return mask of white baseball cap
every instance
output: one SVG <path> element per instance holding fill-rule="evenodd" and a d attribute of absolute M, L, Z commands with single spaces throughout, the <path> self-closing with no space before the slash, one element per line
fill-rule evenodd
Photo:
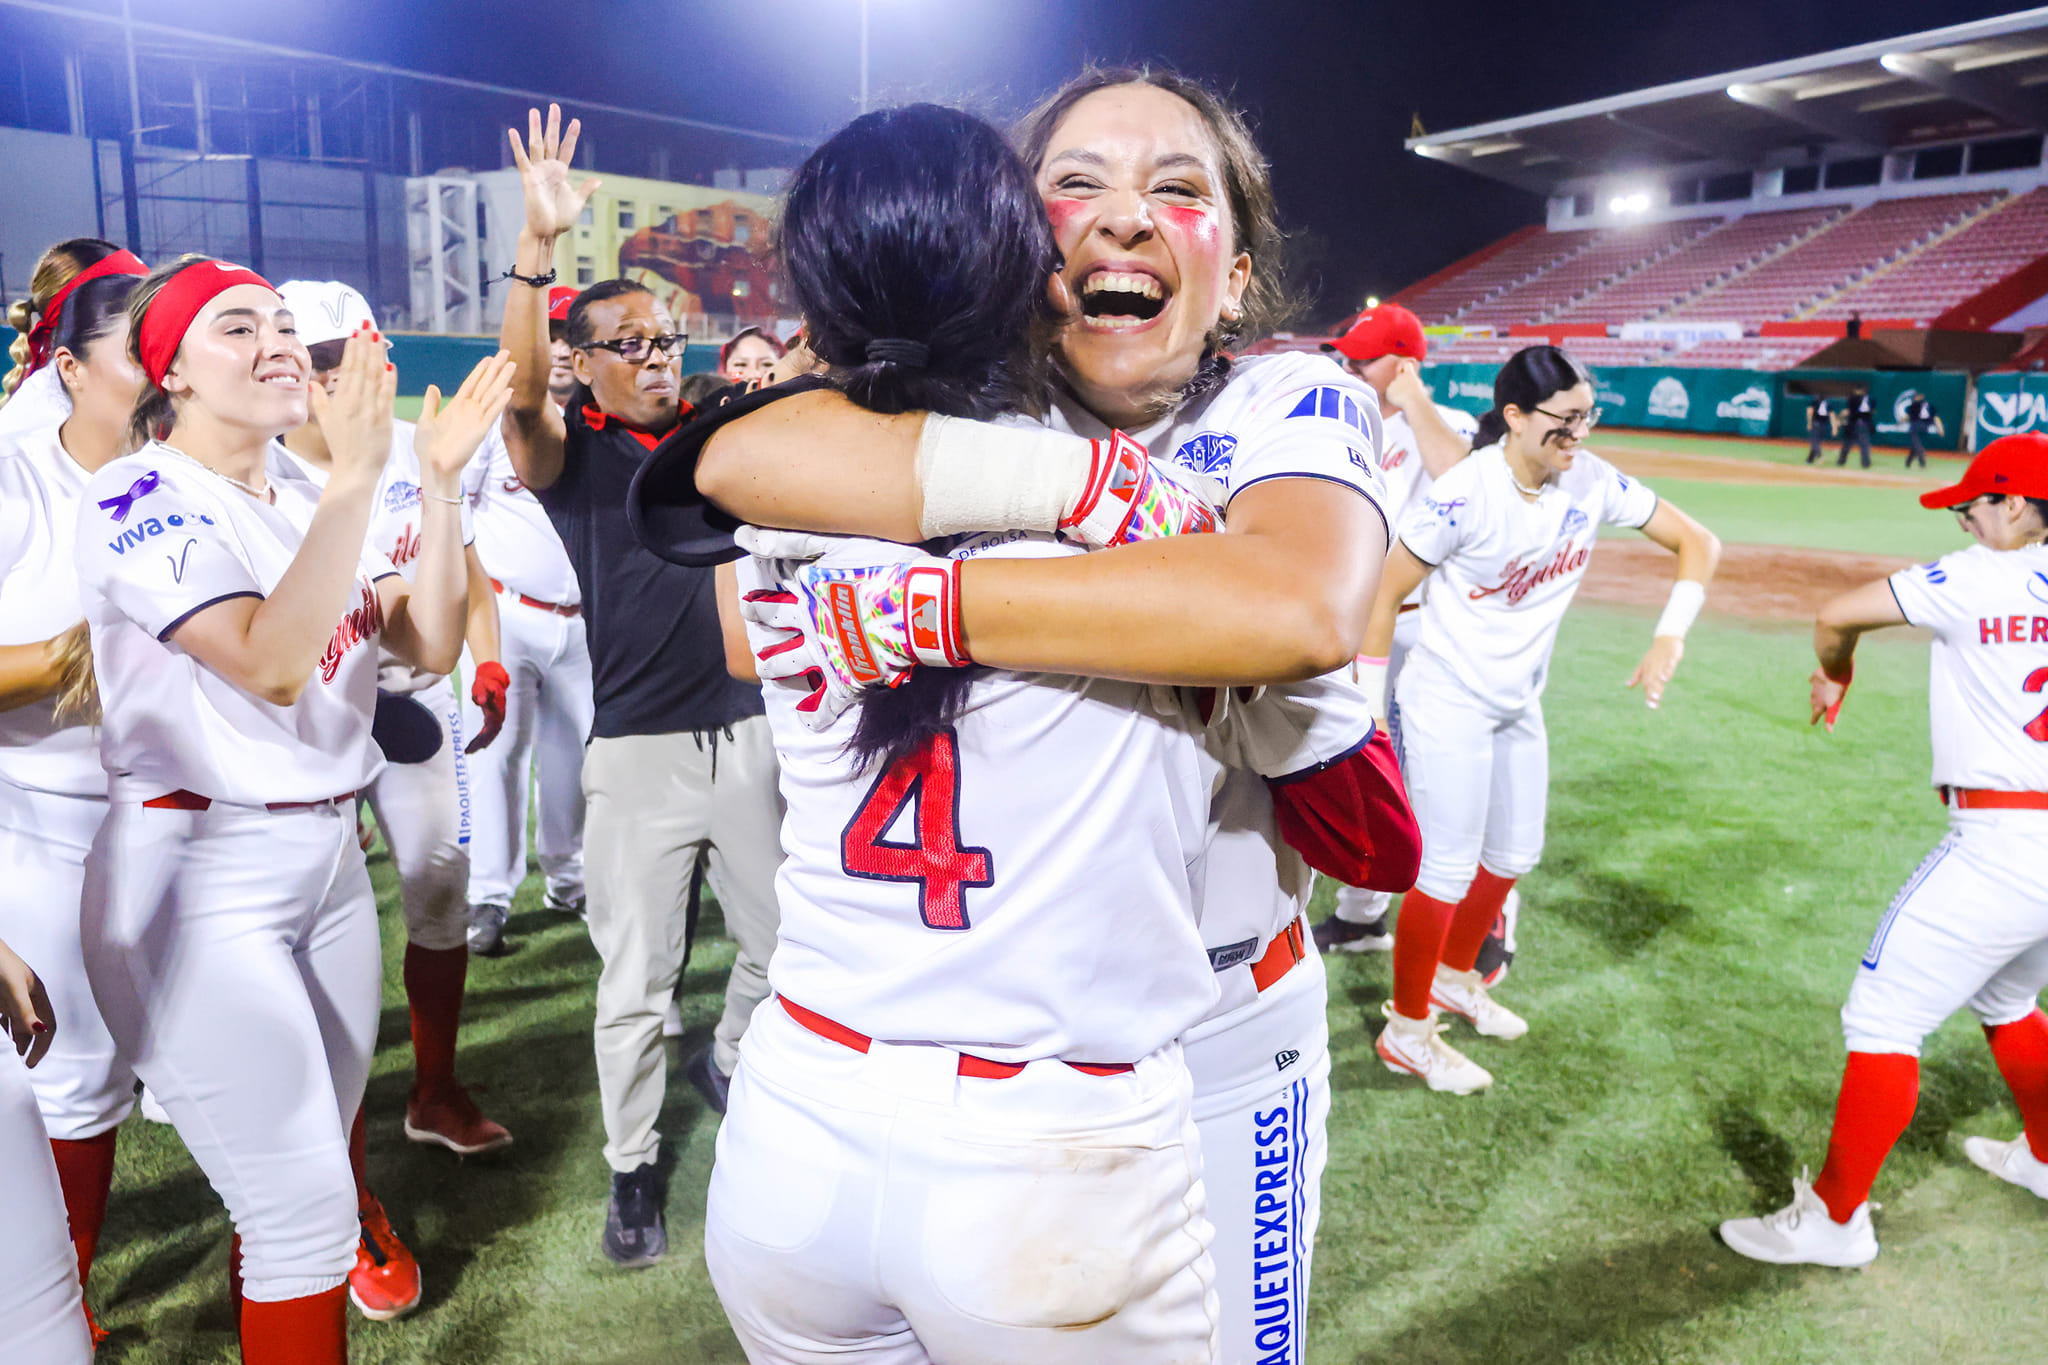
<path fill-rule="evenodd" d="M 286 307 L 293 313 L 299 339 L 305 346 L 346 338 L 363 326 L 376 327 L 372 310 L 363 295 L 353 287 L 338 281 L 291 280 L 277 286 Z"/>

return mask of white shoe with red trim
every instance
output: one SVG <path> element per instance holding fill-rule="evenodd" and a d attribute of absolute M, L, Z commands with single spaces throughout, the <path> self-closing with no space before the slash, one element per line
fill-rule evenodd
<path fill-rule="evenodd" d="M 1424 1080 L 1431 1090 L 1463 1095 L 1482 1090 L 1492 1085 L 1492 1075 L 1440 1038 L 1443 1022 L 1432 1009 L 1430 1018 L 1416 1021 L 1396 1013 L 1389 1001 L 1382 1010 L 1387 1022 L 1375 1044 L 1376 1052 L 1388 1069 L 1416 1076 Z"/>

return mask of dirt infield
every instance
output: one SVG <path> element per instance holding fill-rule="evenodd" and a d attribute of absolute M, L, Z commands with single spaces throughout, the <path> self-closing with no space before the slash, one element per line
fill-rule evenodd
<path fill-rule="evenodd" d="M 1761 459 L 1703 455 L 1667 450 L 1633 450 L 1617 448 L 1598 452 L 1626 473 L 1648 481 L 1674 478 L 1757 485 L 1803 484 L 1821 486 L 1851 486 L 1930 489 L 1950 480 L 1892 472 L 1835 466 L 1830 462 L 1811 466 L 1781 464 Z M 1832 450 L 1823 460 L 1832 459 Z"/>
<path fill-rule="evenodd" d="M 1819 605 L 1831 596 L 1916 562 L 1902 557 L 1753 545 L 1727 545 L 1709 593 L 1708 610 L 1723 614 L 1768 621 L 1811 620 Z M 1592 557 L 1579 596 L 1588 601 L 1659 608 L 1668 596 L 1674 560 L 1667 551 L 1645 540 L 1603 538 Z"/>

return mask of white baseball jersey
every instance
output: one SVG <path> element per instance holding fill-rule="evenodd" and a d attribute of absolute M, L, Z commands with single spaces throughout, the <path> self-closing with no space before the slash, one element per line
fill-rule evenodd
<path fill-rule="evenodd" d="M 1417 558 L 1434 567 L 1416 648 L 1444 665 L 1473 696 L 1502 716 L 1521 710 L 1541 695 L 1558 626 L 1585 573 L 1601 524 L 1641 528 L 1657 510 L 1656 494 L 1583 448 L 1570 469 L 1547 482 L 1533 503 L 1520 494 L 1500 443 L 1472 453 L 1442 477 L 1401 518 L 1398 537 Z"/>
<path fill-rule="evenodd" d="M 19 438 L 46 428 L 54 430 L 69 418 L 74 406 L 53 364 L 47 364 L 24 380 L 19 388 L 0 405 L 0 438 Z"/>
<path fill-rule="evenodd" d="M 475 546 L 485 572 L 512 591 L 559 606 L 580 605 L 580 587 L 560 538 L 545 510 L 514 470 L 500 427 L 494 426 L 463 474 L 463 492 L 474 521 Z"/>
<path fill-rule="evenodd" d="M 262 597 L 273 591 L 297 553 L 316 506 L 300 482 L 277 480 L 275 506 L 261 502 L 184 456 L 155 442 L 100 469 L 86 484 L 78 520 L 76 560 L 102 702 L 101 756 L 115 800 L 143 801 L 180 789 L 233 805 L 324 801 L 368 786 L 383 766 L 370 737 L 382 612 L 373 582 L 397 570 L 366 545 L 348 606 L 296 703 L 281 707 L 252 696 L 187 654 L 168 638 L 176 627 L 207 606 L 236 597 Z"/>
<path fill-rule="evenodd" d="M 1965 788 L 2048 793 L 2048 650 L 2048 547 L 2038 544 L 2003 553 L 1978 544 L 1892 575 L 1890 587 L 1907 622 L 1934 631 L 1929 694 L 1934 784 Z"/>
<path fill-rule="evenodd" d="M 0 440 L 0 644 L 16 645 L 48 640 L 83 619 L 73 546 L 87 473 L 65 452 L 58 437 L 57 423 L 8 441 Z M 92 727 L 80 724 L 59 725 L 49 698 L 0 712 L 0 778 L 26 789 L 76 796 L 106 796 L 107 783 Z"/>
<path fill-rule="evenodd" d="M 415 424 L 399 420 L 393 422 L 392 450 L 375 493 L 366 544 L 395 567 L 409 584 L 413 580 L 422 543 L 421 519 L 423 503 L 419 460 L 413 444 Z M 309 499 L 316 502 L 328 482 L 329 472 L 301 458 L 277 440 L 270 446 L 270 468 L 289 477 L 295 475 L 310 487 Z M 421 671 L 387 656 L 378 685 L 388 692 L 410 693 L 422 690 L 445 676 Z M 469 545 L 474 537 L 469 504 L 465 499 L 460 509 L 463 543 Z"/>
<path fill-rule="evenodd" d="M 1431 488 L 1434 481 L 1423 462 L 1413 428 L 1404 412 L 1397 408 L 1385 417 L 1380 459 L 1382 475 L 1388 489 L 1393 524 L 1397 526 L 1408 508 Z M 1450 427 L 1469 443 L 1476 432 L 1477 421 L 1470 413 L 1435 404 L 1438 413 Z M 1404 600 L 1404 605 L 1419 605 L 1427 593 L 1426 581 Z"/>

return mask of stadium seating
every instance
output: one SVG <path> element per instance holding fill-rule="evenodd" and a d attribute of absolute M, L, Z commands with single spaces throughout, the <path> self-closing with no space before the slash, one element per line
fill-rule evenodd
<path fill-rule="evenodd" d="M 1847 205 L 1830 206 L 1749 215 L 1733 220 L 1717 220 L 1714 230 L 1689 240 L 1682 249 L 1569 304 L 1540 320 L 1621 323 L 1644 318 L 1684 301 L 1725 278 L 1773 256 L 1848 213 Z"/>
<path fill-rule="evenodd" d="M 1460 313 L 1454 320 L 1467 325 L 1507 326 L 1548 320 L 1567 304 L 1612 281 L 1662 259 L 1714 228 L 1715 220 L 1691 219 L 1613 229 L 1598 233 L 1584 248 L 1547 270 L 1511 286 Z"/>
<path fill-rule="evenodd" d="M 1575 255 L 1600 234 L 1589 229 L 1556 233 L 1536 233 L 1444 282 L 1403 301 L 1426 325 L 1451 321 L 1458 313 Z"/>
<path fill-rule="evenodd" d="M 1980 216 L 1963 228 L 1834 296 L 1807 316 L 1839 320 L 1858 313 L 1867 318 L 1906 318 L 1930 320 L 2048 251 L 2048 189 L 2037 189 Z"/>
<path fill-rule="evenodd" d="M 1660 362 L 1671 366 L 1709 368 L 1738 368 L 1772 370 L 1789 368 L 1834 342 L 1832 337 L 1746 337 L 1739 339 L 1720 339 L 1703 341 L 1675 352 Z"/>
<path fill-rule="evenodd" d="M 1919 245 L 1984 211 L 2002 195 L 2002 190 L 1882 200 L 1850 214 L 1775 258 L 1740 274 L 1667 312 L 1665 317 L 1732 319 L 1749 323 L 1790 318 Z"/>

